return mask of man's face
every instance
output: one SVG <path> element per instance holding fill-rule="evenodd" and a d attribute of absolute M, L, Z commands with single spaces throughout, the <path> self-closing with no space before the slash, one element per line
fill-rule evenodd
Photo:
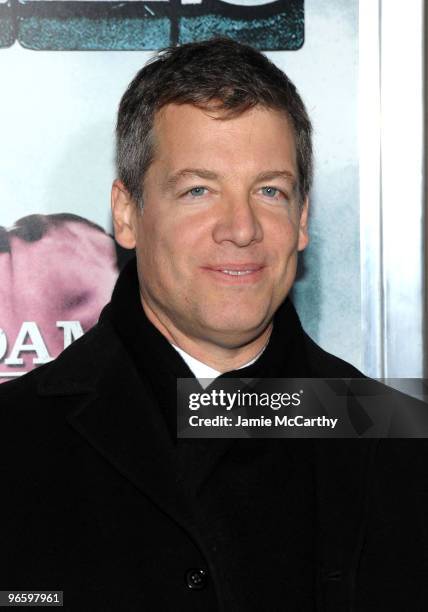
<path fill-rule="evenodd" d="M 291 288 L 296 272 L 297 252 L 306 246 L 307 203 L 299 210 L 295 140 L 291 124 L 284 113 L 257 107 L 231 119 L 218 119 L 219 115 L 190 105 L 169 104 L 157 114 L 155 124 L 155 156 L 144 180 L 144 212 L 135 214 L 134 227 L 142 299 L 168 330 L 177 330 L 188 337 L 224 347 L 235 348 L 250 342 L 264 331 Z"/>

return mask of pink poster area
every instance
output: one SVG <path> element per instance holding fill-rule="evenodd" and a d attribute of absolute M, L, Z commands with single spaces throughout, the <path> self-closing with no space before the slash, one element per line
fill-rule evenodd
<path fill-rule="evenodd" d="M 114 239 L 97 225 L 80 216 L 67 213 L 46 215 L 30 215 L 22 218 L 9 228 L 0 227 L 0 383 L 21 376 L 34 368 L 50 361 L 97 322 L 101 310 L 109 300 L 118 272 L 116 249 Z"/>

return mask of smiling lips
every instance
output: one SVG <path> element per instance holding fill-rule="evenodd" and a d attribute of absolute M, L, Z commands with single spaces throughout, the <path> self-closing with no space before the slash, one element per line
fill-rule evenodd
<path fill-rule="evenodd" d="M 227 281 L 252 282 L 258 280 L 264 267 L 263 265 L 254 263 L 234 264 L 225 263 L 221 265 L 203 267 L 205 270 L 212 273 L 220 279 Z"/>

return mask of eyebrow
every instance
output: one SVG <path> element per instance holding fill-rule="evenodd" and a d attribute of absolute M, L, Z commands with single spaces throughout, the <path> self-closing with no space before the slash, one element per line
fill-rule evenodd
<path fill-rule="evenodd" d="M 179 181 L 179 180 L 188 176 L 194 176 L 200 178 L 206 179 L 213 180 L 220 178 L 221 176 L 214 172 L 203 168 L 185 168 L 173 174 L 167 178 L 166 183 L 166 187 L 174 187 Z"/>
<path fill-rule="evenodd" d="M 186 168 L 176 172 L 167 178 L 166 185 L 169 188 L 173 188 L 183 177 L 192 176 L 209 180 L 215 180 L 220 178 L 224 178 L 224 175 L 219 174 L 204 168 Z M 282 170 L 272 170 L 259 173 L 255 178 L 254 182 L 269 181 L 277 178 L 281 178 L 289 182 L 291 181 L 292 185 L 295 186 L 296 180 L 294 173 L 284 169 Z"/>
<path fill-rule="evenodd" d="M 281 178 L 289 182 L 294 186 L 296 182 L 296 177 L 294 173 L 290 171 L 283 169 L 285 170 L 275 170 L 263 172 L 259 173 L 256 178 L 255 182 L 266 181 L 275 180 L 273 179 Z"/>

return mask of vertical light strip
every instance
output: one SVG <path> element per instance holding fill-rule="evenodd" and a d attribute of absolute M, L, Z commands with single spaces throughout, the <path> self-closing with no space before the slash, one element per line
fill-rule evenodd
<path fill-rule="evenodd" d="M 381 157 L 383 278 L 384 312 L 384 375 L 392 378 L 423 377 L 423 316 L 424 294 L 423 271 L 424 267 L 423 226 L 423 0 L 410 0 L 404 4 L 399 0 L 382 0 L 381 13 Z"/>
<path fill-rule="evenodd" d="M 360 186 L 360 245 L 362 336 L 362 369 L 365 374 L 374 377 L 384 377 L 384 345 L 382 267 L 382 225 L 380 116 L 380 0 L 360 0 L 359 7 L 359 78 L 358 123 Z"/>

